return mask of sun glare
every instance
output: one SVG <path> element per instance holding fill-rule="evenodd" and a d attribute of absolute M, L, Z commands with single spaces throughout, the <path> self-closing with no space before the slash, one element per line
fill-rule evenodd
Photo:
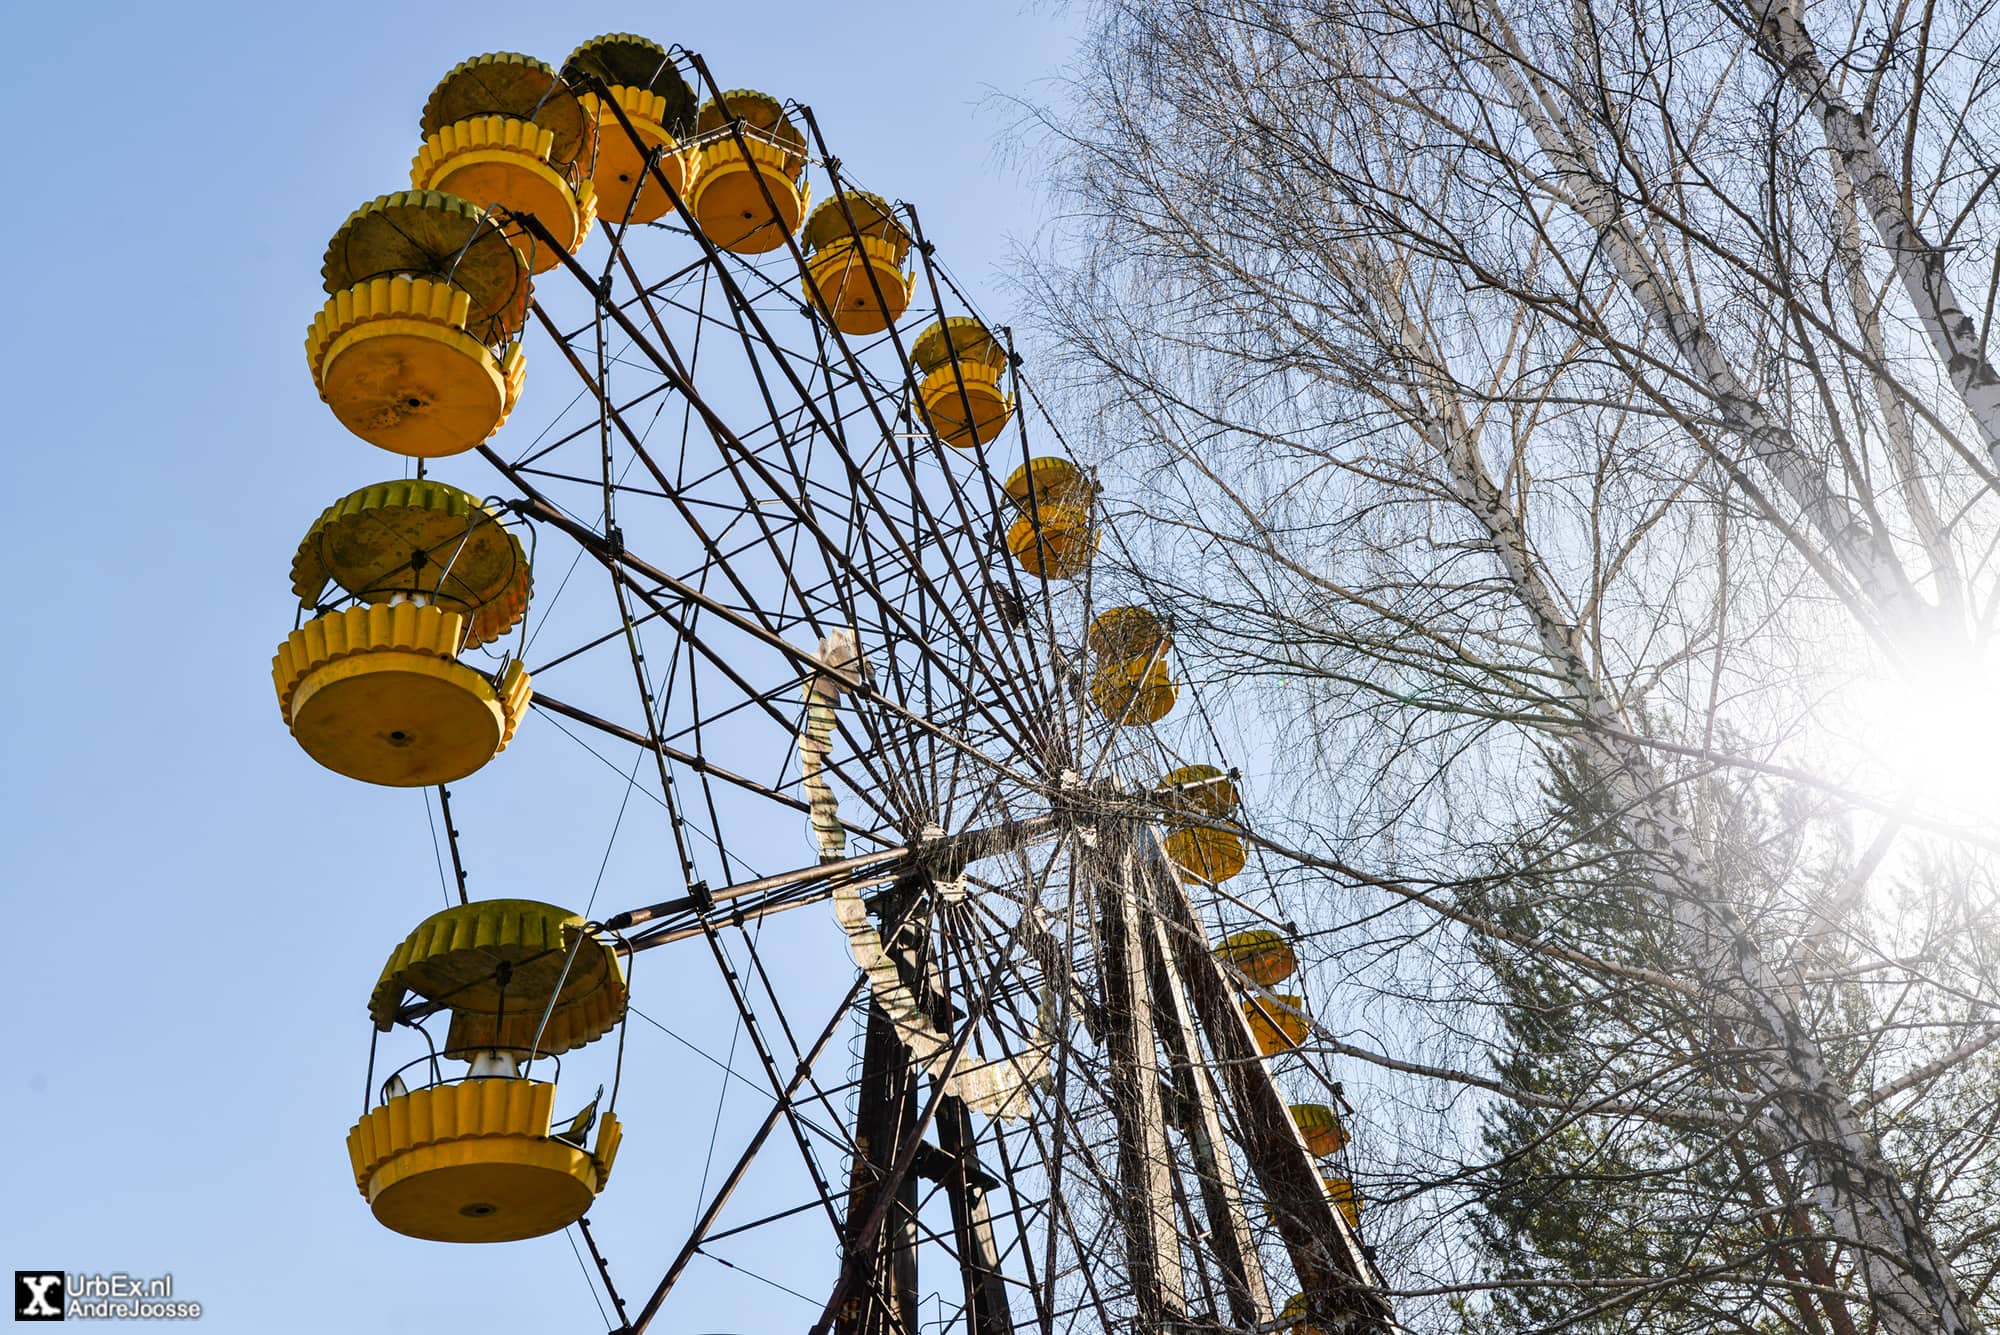
<path fill-rule="evenodd" d="M 1850 690 L 1855 738 L 1884 781 L 1900 790 L 1911 791 L 1920 805 L 1979 820 L 2000 813 L 2000 674 L 1991 663 L 1960 662 L 1927 664 L 1906 680 L 1879 678 L 1859 682 Z"/>

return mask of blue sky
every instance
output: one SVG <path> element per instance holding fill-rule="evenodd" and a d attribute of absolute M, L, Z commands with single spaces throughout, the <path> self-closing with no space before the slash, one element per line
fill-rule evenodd
<path fill-rule="evenodd" d="M 384 956 L 440 900 L 430 836 L 417 795 L 351 783 L 314 768 L 284 732 L 270 688 L 268 658 L 291 623 L 286 571 L 299 534 L 324 505 L 397 464 L 346 435 L 314 396 L 301 348 L 327 235 L 359 201 L 402 185 L 427 91 L 457 61 L 486 50 L 522 50 L 553 61 L 594 33 L 628 29 L 701 51 L 725 86 L 752 86 L 811 103 L 838 155 L 866 183 L 916 201 L 948 264 L 1004 318 L 994 269 L 1041 208 L 1032 176 L 1000 161 L 1009 117 L 987 95 L 1027 91 L 1068 55 L 1067 18 L 1040 10 L 808 4 L 706 7 L 349 4 L 335 10 L 277 6 L 34 6 L 12 19 L 18 166 L 3 222 L 16 315 L 0 328 L 9 428 L 0 456 L 5 698 L 6 1002 L 18 1030 L 0 1104 L 0 1251 L 15 1267 L 172 1273 L 211 1331 L 603 1330 L 563 1236 L 491 1249 L 406 1241 L 374 1225 L 347 1172 L 342 1139 L 361 1099 L 368 1036 L 362 1006 Z M 475 892 L 583 900 L 617 810 L 616 779 L 532 718 L 499 767 L 455 789 Z M 592 1219 L 627 1285 L 649 1284 L 696 1213 L 721 1078 L 716 1066 L 654 1028 L 633 1031 L 620 1172 Z M 717 1057 L 731 1046 L 714 999 L 660 951 L 640 963 L 639 1003 Z M 690 1275 L 689 1331 L 791 1328 L 810 1316 L 795 1299 L 700 1313 L 701 1277 Z M 802 953 L 825 947 L 829 979 L 841 973 L 837 941 L 820 920 L 782 928 Z M 721 1157 L 761 1102 L 746 1095 L 721 1119 Z M 533 370 L 521 422 L 540 412 Z M 811 1245 L 831 1261 L 822 1223 Z"/>

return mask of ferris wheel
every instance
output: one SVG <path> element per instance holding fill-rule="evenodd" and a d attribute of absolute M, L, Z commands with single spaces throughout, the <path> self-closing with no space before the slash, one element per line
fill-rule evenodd
<path fill-rule="evenodd" d="M 363 1105 L 347 1142 L 356 1187 L 383 1226 L 420 1239 L 502 1243 L 578 1226 L 621 1330 L 672 1329 L 676 1285 L 708 1240 L 817 1217 L 831 1279 L 810 1330 L 916 1335 L 920 1278 L 958 1297 L 947 1321 L 981 1335 L 1024 1329 L 1389 1330 L 1394 1322 L 1363 1235 L 1338 1087 L 1309 1055 L 1309 1013 L 1284 925 L 1231 889 L 1252 851 L 1236 775 L 1217 764 L 1160 610 L 1098 598 L 1092 576 L 1108 543 L 1099 482 L 1038 418 L 1005 329 L 981 319 L 907 204 L 852 180 L 806 105 L 716 83 L 699 55 L 616 33 L 583 43 L 558 68 L 521 54 L 483 54 L 448 72 L 426 101 L 408 186 L 362 203 L 331 235 L 306 350 L 314 385 L 342 427 L 401 466 L 330 504 L 304 535 L 291 569 L 298 621 L 272 662 L 283 721 L 313 761 L 361 783 L 434 790 L 459 865 L 449 785 L 507 767 L 516 730 L 549 725 L 609 749 L 664 821 L 676 895 L 633 906 L 469 897 L 416 923 L 384 924 L 387 963 L 365 998 L 372 1029 Z M 627 1023 L 656 950 L 714 962 L 770 1098 L 690 1230 L 647 1275 L 612 1274 L 585 1218 L 647 1110 L 620 1104 Z M 822 996 L 756 953 L 761 922 L 798 909 L 832 916 L 853 962 L 844 996 Z M 797 1208 L 740 1218 L 733 1191 L 754 1164 L 789 1155 Z"/>

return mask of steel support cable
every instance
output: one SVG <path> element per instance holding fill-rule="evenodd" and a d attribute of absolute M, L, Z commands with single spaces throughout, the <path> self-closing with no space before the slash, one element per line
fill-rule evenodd
<path fill-rule="evenodd" d="M 727 1268 L 745 1274 L 785 1293 L 798 1298 L 809 1304 L 815 1301 L 811 1297 L 745 1267 L 704 1249 L 696 1249 L 698 1254 Z"/>
<path fill-rule="evenodd" d="M 1107 1199 L 1116 1200 L 1121 1189 L 1106 1176 L 1091 1156 L 1085 1155 L 1085 1160 L 1096 1172 L 1099 1185 Z M 1083 1131 L 1066 1099 L 1048 1104 L 1056 1120 L 1068 1119 L 1070 1126 L 1081 1135 Z M 1090 1090 L 1097 1099 L 1109 1106 L 1109 1092 L 1096 1082 L 1094 1074 L 1087 1072 L 1084 1078 L 1090 1082 Z M 1000 1002 L 1013 1009 L 1013 997 L 999 992 Z M 1015 1010 L 1016 1019 L 1023 1025 L 1027 1024 L 1026 1019 Z M 987 939 L 992 946 L 999 945 L 988 932 Z M 1004 1038 L 1005 1031 L 996 1026 L 994 1032 Z M 986 930 L 975 923 L 974 929 L 982 932 Z M 1027 1119 L 1029 1125 L 1033 1125 L 1036 1119 Z"/>
<path fill-rule="evenodd" d="M 855 579 L 870 594 L 885 625 L 894 622 L 924 653 L 927 668 L 936 658 L 927 629 L 912 625 L 900 602 L 889 597 L 878 574 L 870 567 L 866 574 L 853 558 L 841 552 L 841 559 L 827 561 L 833 578 Z M 760 469 L 760 480 L 778 492 L 778 497 L 796 514 L 796 525 L 814 535 L 824 557 L 839 551 L 802 498 L 796 501 Z M 774 444 L 786 451 L 786 466 L 793 478 L 804 480 L 808 475 L 791 453 L 789 438 L 775 419 L 780 415 L 767 387 L 763 389 L 766 405 L 778 434 Z M 864 484 L 849 488 L 849 500 L 858 501 L 862 496 L 879 497 L 879 492 L 853 465 L 837 435 L 828 436 L 847 465 L 850 478 Z M 799 599 L 802 611 L 817 635 L 826 632 L 793 574 L 796 563 L 780 557 L 779 565 Z M 900 772 L 921 773 L 924 768 L 914 753 L 907 757 L 905 766 L 892 768 L 887 776 L 876 776 L 877 784 L 894 793 L 899 788 L 893 777 Z M 740 315 L 737 330 L 747 356 L 756 364 L 755 342 L 750 331 L 741 326 Z M 753 506 L 751 511 L 761 531 L 766 535 L 768 545 L 775 551 L 778 541 L 764 521 L 761 509 Z M 905 823 L 914 826 L 926 818 L 919 807 L 906 804 Z M 738 489 L 747 496 L 749 489 L 738 472 L 735 459 L 726 462 Z M 869 535 L 868 525 L 850 524 L 850 531 L 866 541 Z M 893 528 L 899 521 L 876 504 L 876 510 Z M 972 699 L 972 693 L 956 682 L 962 698 Z M 853 620 L 851 610 L 843 616 L 843 623 Z M 765 382 L 760 370 L 757 377 L 761 389 Z M 791 536 L 795 543 L 799 535 L 795 530 Z M 849 735 L 849 746 L 858 749 Z M 900 678 L 892 679 L 900 686 Z M 907 700 L 896 703 L 906 706 Z"/>
<path fill-rule="evenodd" d="M 447 907 L 451 906 L 452 894 L 444 869 L 442 851 L 439 845 L 435 818 L 432 813 L 428 788 L 424 792 L 424 804 L 440 881 L 440 887 L 446 901 Z"/>
<path fill-rule="evenodd" d="M 803 1054 L 757 949 L 756 938 L 741 924 L 736 924 L 739 932 L 744 936 L 751 966 L 770 1003 L 782 1033 L 795 1061 L 803 1060 Z M 839 1115 L 826 1091 L 822 1090 L 809 1072 L 805 1085 L 811 1092 L 810 1101 L 816 1101 L 825 1108 L 835 1127 L 840 1128 L 841 1134 L 831 1138 L 835 1145 L 845 1151 L 853 1150 L 852 1139 L 841 1125 Z M 816 1160 L 807 1149 L 808 1169 L 823 1196 L 831 1201 L 834 1193 Z M 761 917 L 757 925 L 761 933 Z"/>
<path fill-rule="evenodd" d="M 590 934 L 591 914 L 628 807 L 631 794 L 637 786 L 635 778 L 643 759 L 635 759 L 633 768 L 628 776 L 589 897 L 582 911 L 583 925 L 576 930 L 530 1045 L 527 1061 L 523 1065 L 523 1075 L 531 1067 L 539 1054 L 539 1045 L 584 941 Z"/>
<path fill-rule="evenodd" d="M 697 783 L 722 861 L 720 869 L 723 880 L 733 880 L 732 863 L 751 871 L 750 864 L 732 852 L 723 841 L 724 826 L 715 802 L 715 790 L 706 777 L 697 775 Z M 690 669 L 686 678 L 686 706 L 690 721 L 690 742 L 697 754 L 704 754 L 708 749 L 703 736 L 705 726 L 717 721 L 705 714 L 701 694 L 703 675 Z M 698 615 L 690 618 L 689 629 L 694 632 Z M 682 640 L 676 639 L 676 651 L 678 655 Z"/>
<path fill-rule="evenodd" d="M 551 723 L 561 732 L 607 768 L 627 782 L 632 782 L 628 775 L 616 765 L 563 725 L 558 718 L 552 718 Z M 613 733 L 642 746 L 646 745 L 645 740 L 636 734 L 631 734 L 626 730 L 620 729 Z M 649 790 L 645 790 L 645 795 L 666 810 L 665 802 Z M 564 710 L 552 709 L 550 713 L 563 714 Z M 537 695 L 535 703 L 541 703 L 541 697 Z"/>
<path fill-rule="evenodd" d="M 537 466 L 541 460 L 582 438 L 593 429 L 594 423 L 587 422 L 550 441 L 531 453 L 524 454 L 512 461 L 514 466 L 528 472 L 540 472 Z M 623 404 L 614 405 L 621 415 L 642 407 L 650 400 L 667 396 L 671 387 L 664 383 L 658 383 L 635 394 Z M 587 384 L 578 389 L 569 402 L 553 416 L 552 423 L 562 421 L 584 398 L 595 395 L 595 389 Z M 643 364 L 629 361 L 624 354 L 629 348 L 629 340 L 626 347 L 608 355 L 608 364 L 636 369 L 646 369 Z M 663 403 L 655 407 L 655 420 L 664 407 Z M 541 434 L 547 436 L 548 428 Z"/>
<path fill-rule="evenodd" d="M 683 493 L 683 488 L 672 482 L 647 450 L 640 435 L 631 428 L 620 411 L 607 409 L 607 414 L 633 451 L 635 460 L 642 464 L 661 489 L 661 495 L 672 503 L 678 516 L 707 554 L 706 568 L 720 569 L 747 607 L 760 607 L 761 603 L 737 574 Z M 588 392 L 594 393 L 600 403 L 607 403 L 604 387 L 583 365 L 581 359 L 538 301 L 532 307 L 537 319 L 562 351 Z M 686 389 L 693 382 L 683 370 L 679 376 L 665 376 L 667 387 L 679 393 L 686 407 L 698 410 Z"/>
<path fill-rule="evenodd" d="M 829 580 L 852 625 L 856 668 L 864 671 L 871 660 L 861 644 L 862 634 L 853 568 L 866 568 L 872 576 L 861 588 L 875 602 L 877 652 L 885 657 L 884 677 L 906 708 L 911 703 L 904 675 L 896 669 L 896 637 L 885 629 L 891 617 L 906 627 L 913 620 L 906 591 L 903 599 L 891 601 L 881 567 L 870 548 L 871 531 L 860 508 L 861 496 L 879 497 L 878 482 L 854 486 L 857 473 L 848 467 L 846 546 L 843 563 L 831 571 Z M 913 785 L 931 769 L 923 763 L 920 740 L 905 730 L 870 730 L 870 743 L 895 753 L 888 770 L 894 781 L 905 830 L 913 831 L 940 820 L 934 784 L 928 792 L 918 792 Z M 858 744 L 835 710 L 821 710 L 826 735 L 814 736 L 809 732 L 818 706 L 836 704 L 841 693 L 834 685 L 831 700 L 821 701 L 817 681 L 807 682 L 807 729 L 799 734 L 801 766 L 807 762 L 807 738 L 821 747 L 821 759 L 831 751 L 831 734 L 838 729 L 852 749 Z M 814 322 L 815 353 L 814 374 L 826 369 L 823 330 Z M 809 477 L 817 434 L 807 434 L 805 464 L 791 463 L 795 474 Z M 937 651 L 928 633 L 920 640 L 927 689 L 930 683 L 930 664 Z M 841 420 L 829 373 L 826 397 L 835 420 Z M 918 626 L 930 626 L 919 596 L 913 619 Z M 815 832 L 825 846 L 830 832 L 837 840 L 838 827 L 824 832 L 815 821 Z M 820 640 L 822 649 L 843 632 L 838 630 Z M 846 450 L 835 440 L 834 452 L 846 463 Z M 831 810 L 831 786 L 824 786 L 826 805 Z M 792 556 L 795 563 L 797 537 L 795 533 Z"/>
<path fill-rule="evenodd" d="M 669 817 L 669 826 L 684 877 L 691 885 L 697 878 L 693 858 L 689 847 L 683 819 L 676 803 L 672 775 L 668 767 L 664 744 L 660 737 L 654 702 L 646 672 L 643 654 L 625 594 L 625 584 L 616 568 L 609 572 L 647 725 L 647 735 L 662 787 L 662 795 Z"/>
<path fill-rule="evenodd" d="M 539 678 L 550 670 L 623 636 L 623 629 L 614 629 L 567 650 L 553 658 L 530 669 L 530 677 Z M 644 615 L 634 619 L 633 626 L 638 627 L 658 617 L 660 613 L 649 609 Z M 575 562 L 579 563 L 585 554 L 580 548 L 575 555 Z"/>
<path fill-rule="evenodd" d="M 719 1133 L 721 1119 L 730 1085 L 729 1079 L 725 1078 L 719 1084 L 717 1103 L 705 1156 L 703 1172 L 697 1191 L 696 1202 L 698 1219 L 701 1200 L 705 1199 L 709 1175 L 713 1165 L 714 1153 Z M 735 1055 L 742 1030 L 740 1017 L 732 1026 L 729 1047 L 724 1058 L 725 1068 L 732 1070 Z"/>
<path fill-rule="evenodd" d="M 607 1260 L 598 1247 L 586 1216 L 578 1218 L 578 1228 L 584 1238 L 593 1260 L 597 1266 L 605 1289 L 619 1315 L 621 1328 L 625 1327 L 629 1321 L 624 1302 L 612 1280 Z"/>
<path fill-rule="evenodd" d="M 631 1335 L 640 1335 L 661 1307 L 682 1272 L 703 1241 L 781 1116 L 799 1085 L 803 1084 L 825 1047 L 846 1023 L 847 1013 L 861 993 L 866 979 L 857 976 L 809 1053 L 762 1122 L 655 1289 L 631 1326 Z"/>
<path fill-rule="evenodd" d="M 845 1089 L 845 1084 L 829 1091 L 808 1070 L 804 1086 L 810 1096 L 801 1101 L 795 1094 L 793 1103 L 817 1103 L 825 1112 L 830 1131 L 822 1129 L 807 1121 L 831 1147 L 846 1155 L 852 1155 L 857 1149 L 854 1136 L 845 1123 L 840 1109 L 835 1104 L 834 1096 Z M 798 1046 L 791 1033 L 768 977 L 753 950 L 753 960 L 767 995 L 778 1012 L 794 1054 L 798 1056 Z M 835 1195 L 827 1177 L 819 1168 L 816 1160 L 808 1156 L 808 1170 L 822 1201 L 831 1206 Z M 838 1218 L 833 1221 L 838 1230 Z M 806 1120 L 802 1111 L 800 1118 Z"/>
<path fill-rule="evenodd" d="M 923 236 L 920 221 L 914 206 L 909 206 L 910 220 L 934 307 L 941 322 L 948 320 L 938 286 L 939 275 L 961 305 L 979 319 L 991 339 L 993 326 L 978 314 L 977 308 L 936 259 L 934 249 Z M 1017 407 L 1015 425 L 1023 467 L 1031 466 L 1033 452 L 1027 436 L 1025 418 L 1017 409 L 1023 398 L 1019 362 L 1010 338 L 1008 344 L 1009 374 Z M 1052 600 L 1047 595 L 1047 580 L 1043 580 L 1040 600 L 1047 642 L 1052 646 L 1058 643 Z M 960 361 L 955 345 L 947 337 L 946 346 L 954 376 L 958 379 L 960 400 L 970 423 L 973 415 L 964 385 Z M 1002 563 L 1008 573 L 1011 594 L 1023 609 L 1029 605 L 1020 571 L 1011 563 Z M 991 469 L 979 470 L 985 484 L 989 512 L 997 515 L 1006 513 L 995 493 Z M 1059 433 L 1055 434 L 1058 446 L 1073 460 L 1076 456 Z M 1031 490 L 1030 507 L 1036 504 Z M 1030 644 L 1038 643 L 1031 637 L 1027 637 Z M 1052 671 L 1057 665 L 1052 662 L 1048 666 Z M 1038 661 L 1035 670 L 1043 669 Z"/>
<path fill-rule="evenodd" d="M 1006 1195 L 1010 1217 L 1014 1227 L 1015 1239 L 1008 1251 L 1018 1248 L 1026 1274 L 1025 1284 L 1036 1312 L 1038 1322 L 1046 1328 L 1048 1323 L 1046 1303 L 1032 1247 L 1031 1234 L 1020 1193 L 1014 1188 L 1018 1177 L 1005 1134 L 996 1132 L 993 1143 L 1004 1181 L 1008 1184 Z"/>
<path fill-rule="evenodd" d="M 585 1264 L 580 1250 L 576 1246 L 575 1240 L 568 1229 L 564 1229 L 563 1234 L 571 1248 L 590 1294 L 602 1320 L 608 1325 L 609 1317 L 597 1292 L 597 1287 L 591 1278 L 589 1267 Z"/>
<path fill-rule="evenodd" d="M 827 172 L 834 192 L 833 199 L 838 205 L 852 235 L 859 236 L 860 230 L 841 187 L 841 179 L 837 159 L 829 152 L 816 118 L 809 108 L 802 108 L 801 113 L 820 150 L 822 165 Z M 902 467 L 908 490 L 914 504 L 935 530 L 939 527 L 935 516 L 930 514 L 907 458 L 898 452 L 892 452 L 892 456 Z M 859 372 L 860 364 L 843 331 L 829 321 L 827 328 L 848 364 Z M 954 485 L 948 488 L 960 516 L 960 525 L 954 530 L 972 534 L 974 521 L 966 511 L 963 495 Z M 891 424 L 884 417 L 873 396 L 864 387 L 863 394 L 883 439 L 892 439 Z M 897 355 L 899 365 L 907 368 L 910 364 L 909 355 L 902 342 L 900 331 L 892 322 L 886 333 Z M 864 265 L 864 272 L 880 310 L 888 307 L 874 267 Z M 956 480 L 947 462 L 948 456 L 941 452 L 947 448 L 932 435 L 932 450 L 937 453 L 941 473 L 949 480 Z M 965 580 L 957 563 L 953 561 L 946 566 L 956 577 L 969 606 L 976 606 L 977 602 Z M 990 628 L 982 624 L 990 650 L 998 656 L 1002 643 L 1012 644 L 1018 657 L 1020 642 L 1011 638 L 1000 643 L 994 642 Z M 921 234 L 917 227 L 914 207 L 907 206 L 911 219 L 913 243 L 921 241 Z M 790 244 L 803 276 L 806 272 L 804 257 L 798 250 L 795 241 Z M 989 513 L 997 513 L 999 508 L 991 503 L 991 476 L 980 470 L 986 477 L 989 499 Z M 1006 674 L 1009 682 L 1017 686 L 1025 684 L 1023 678 L 1010 672 Z M 956 352 L 947 338 L 947 349 L 956 368 Z M 919 248 L 919 255 L 928 261 L 928 243 Z M 940 305 L 937 313 L 941 321 L 947 318 Z M 1025 665 L 1021 665 L 1023 672 L 1029 672 Z M 965 394 L 961 385 L 961 398 Z M 968 423 L 972 417 L 968 410 Z"/>
<path fill-rule="evenodd" d="M 800 1119 L 791 1101 L 798 1084 L 810 1075 L 810 1063 L 801 1061 L 790 1084 L 781 1079 L 774 1059 L 766 1045 L 755 1015 L 740 987 L 738 978 L 705 909 L 696 904 L 697 923 L 716 963 L 772 1090 L 778 1095 L 776 1105 L 800 1150 L 805 1165 L 825 1201 L 830 1223 L 838 1236 L 840 1219 L 829 1188 L 819 1171 Z M 844 1004 L 837 1015 L 846 1013 Z"/>
<path fill-rule="evenodd" d="M 455 875 L 458 901 L 460 905 L 468 904 L 467 883 L 467 874 L 462 860 L 457 830 L 451 814 L 449 788 L 441 782 L 437 787 L 440 813 Z"/>
<path fill-rule="evenodd" d="M 631 1013 L 725 1074 L 725 1078 L 744 1084 L 760 1095 L 770 1098 L 770 1091 L 764 1083 L 724 1063 L 713 1054 L 649 1014 L 628 1007 Z M 801 1115 L 802 1124 L 821 1142 L 829 1146 L 842 1147 L 847 1139 L 837 1125 L 831 1129 Z"/>
<path fill-rule="evenodd" d="M 769 1225 L 820 1208 L 820 1202 L 815 1198 L 796 1205 L 787 1207 L 730 1228 L 711 1232 L 704 1241 L 711 1244 L 765 1227 Z"/>

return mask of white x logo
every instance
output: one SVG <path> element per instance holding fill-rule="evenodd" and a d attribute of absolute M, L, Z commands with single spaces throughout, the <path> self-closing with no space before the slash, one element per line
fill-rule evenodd
<path fill-rule="evenodd" d="M 46 1317 L 61 1316 L 60 1311 L 49 1303 L 48 1292 L 61 1282 L 61 1275 L 45 1275 L 41 1276 L 23 1276 L 22 1281 L 29 1291 L 29 1300 L 21 1315 L 25 1317 Z"/>

